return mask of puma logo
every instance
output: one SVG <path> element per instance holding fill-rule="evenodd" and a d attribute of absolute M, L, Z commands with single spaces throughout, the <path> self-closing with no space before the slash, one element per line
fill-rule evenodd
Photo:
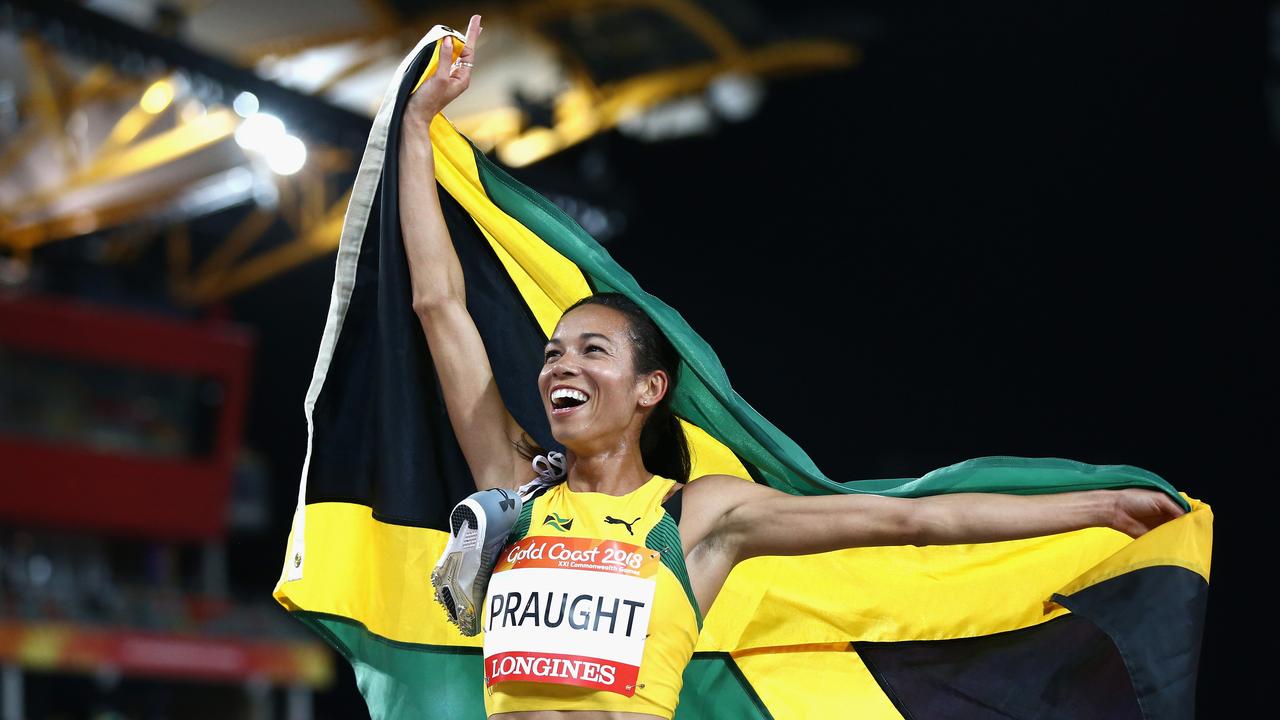
<path fill-rule="evenodd" d="M 629 522 L 606 515 L 604 520 L 608 524 L 621 524 L 625 526 L 628 531 L 629 535 L 634 535 L 633 528 L 634 523 L 641 519 L 640 517 L 635 518 L 633 521 Z"/>

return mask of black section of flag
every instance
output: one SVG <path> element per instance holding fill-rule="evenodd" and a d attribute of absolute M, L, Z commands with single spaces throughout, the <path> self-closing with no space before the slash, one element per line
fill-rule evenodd
<path fill-rule="evenodd" d="M 1148 720 L 1194 718 L 1196 685 L 1209 583 L 1198 573 L 1179 566 L 1159 565 L 1132 571 L 1091 586 L 1069 596 L 1054 595 L 1053 599 L 1081 618 L 1086 618 L 1106 633 L 1122 653 L 1129 667 L 1134 687 Z"/>
<path fill-rule="evenodd" d="M 306 502 L 337 501 L 371 504 L 376 473 L 377 433 L 372 421 L 377 403 L 376 392 L 381 351 L 380 330 L 375 323 L 359 321 L 374 316 L 378 303 L 379 215 L 376 211 L 383 191 L 379 188 L 374 199 L 363 244 L 357 260 L 354 280 L 345 315 L 357 321 L 344 324 L 336 340 L 326 377 L 312 412 L 313 432 L 306 478 Z"/>
<path fill-rule="evenodd" d="M 305 502 L 340 501 L 371 506 L 378 521 L 446 530 L 448 511 L 475 488 L 451 427 L 419 319 L 413 311 L 409 271 L 399 230 L 398 148 L 403 114 L 395 111 L 390 119 L 383 170 L 361 245 L 352 292 L 326 376 L 312 415 L 314 426 Z M 468 307 L 485 343 L 503 400 L 514 417 L 543 448 L 554 448 L 536 385 L 544 336 L 504 268 L 470 216 L 447 192 L 439 191 L 441 205 L 465 275 Z M 404 75 L 397 102 L 402 106 L 422 69 L 417 67 Z M 417 63 L 425 67 L 428 52 Z"/>
<path fill-rule="evenodd" d="M 468 309 L 482 337 L 504 404 L 521 427 L 544 449 L 562 451 L 562 447 L 554 441 L 537 384 L 547 337 L 487 240 L 466 211 L 446 192 L 440 189 L 440 202 L 464 272 Z M 530 467 L 528 479 L 535 477 Z"/>
<path fill-rule="evenodd" d="M 1039 720 L 1143 720 L 1124 662 L 1112 642 L 1089 621 L 1068 614 L 1033 627 L 982 637 L 934 641 L 858 642 L 853 645 L 876 680 L 906 720 L 929 720 L 933 718 L 965 718 L 969 720 L 1032 718 Z"/>

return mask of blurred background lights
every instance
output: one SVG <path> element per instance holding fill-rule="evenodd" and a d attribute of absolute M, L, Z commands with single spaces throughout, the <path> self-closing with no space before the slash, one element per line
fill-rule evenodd
<path fill-rule="evenodd" d="M 265 113 L 255 113 L 246 118 L 235 131 L 235 140 L 243 149 L 266 153 L 272 145 L 282 140 L 286 135 L 284 123 L 276 116 Z"/>
<path fill-rule="evenodd" d="M 284 123 L 276 116 L 266 113 L 252 113 L 242 122 L 235 132 L 235 141 L 246 150 L 262 154 L 271 170 L 280 175 L 291 175 L 299 171 L 305 163 L 307 154 L 305 145 L 300 138 L 287 133 Z M 246 92 L 234 101 L 246 107 L 257 104 L 256 98 Z M 241 100 L 245 95 L 249 95 L 253 102 Z"/>
<path fill-rule="evenodd" d="M 148 113 L 157 114 L 167 108 L 174 98 L 174 88 L 171 81 L 165 79 L 154 82 L 144 93 L 140 101 L 141 108 Z"/>
<path fill-rule="evenodd" d="M 183 122 L 192 122 L 207 114 L 207 108 L 203 103 L 196 99 L 191 99 L 181 105 L 179 111 L 179 116 Z"/>
<path fill-rule="evenodd" d="M 706 89 L 707 100 L 723 119 L 732 122 L 741 122 L 753 116 L 759 107 L 764 97 L 764 85 L 759 79 L 749 75 L 738 73 L 725 73 L 713 80 Z"/>
<path fill-rule="evenodd" d="M 270 168 L 275 172 L 282 175 L 291 175 L 299 171 L 305 163 L 307 153 L 305 145 L 298 137 L 291 135 L 286 135 L 266 149 L 267 161 Z"/>
<path fill-rule="evenodd" d="M 234 98 L 232 105 L 234 111 L 242 117 L 247 118 L 258 112 L 259 106 L 258 98 L 251 92 L 243 91 Z"/>
<path fill-rule="evenodd" d="M 42 554 L 33 554 L 28 561 L 28 578 L 31 584 L 37 587 L 46 585 L 51 579 L 53 575 L 53 564 L 49 557 Z"/>

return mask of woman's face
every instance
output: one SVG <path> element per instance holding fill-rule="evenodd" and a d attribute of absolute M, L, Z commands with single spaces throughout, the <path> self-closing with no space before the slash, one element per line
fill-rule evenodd
<path fill-rule="evenodd" d="M 638 377 L 634 369 L 628 321 L 622 312 L 600 305 L 584 305 L 563 316 L 544 350 L 544 364 L 539 376 L 539 388 L 554 439 L 571 449 L 584 452 L 597 442 L 605 446 L 617 443 L 617 439 L 632 423 L 643 424 L 642 411 L 656 403 L 665 389 L 665 375 L 655 381 L 653 377 L 656 373 Z"/>

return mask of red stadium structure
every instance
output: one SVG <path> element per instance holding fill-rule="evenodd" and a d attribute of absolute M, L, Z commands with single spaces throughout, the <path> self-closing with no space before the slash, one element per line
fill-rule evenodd
<path fill-rule="evenodd" d="M 38 418 L 22 425 L 21 435 L 11 429 L 22 417 L 0 426 L 0 457 L 4 458 L 5 493 L 0 494 L 0 515 L 17 521 L 124 532 L 148 537 L 187 540 L 217 538 L 223 533 L 232 468 L 242 431 L 253 342 L 247 330 L 225 323 L 197 325 L 63 299 L 44 298 L 0 301 L 0 343 L 16 373 L 24 372 L 35 386 L 26 391 L 47 401 L 36 411 L 48 416 L 48 393 L 56 390 L 51 381 L 79 377 L 71 392 L 77 395 L 62 402 L 76 418 Z M 94 382 L 112 380 L 151 389 L 154 395 L 115 397 L 113 389 Z M 115 428 L 110 437 L 94 432 L 108 423 Z M 178 443 L 149 441 L 159 435 L 178 439 Z M 208 427 L 212 440 L 195 437 Z M 77 427 L 56 426 L 59 420 Z"/>
<path fill-rule="evenodd" d="M 235 685 L 244 686 L 255 717 L 270 717 L 272 686 L 286 687 L 291 713 L 309 706 L 309 689 L 330 683 L 332 656 L 320 643 L 304 637 L 273 607 L 235 602 L 227 590 L 225 556 L 232 491 L 240 453 L 254 343 L 251 331 L 223 320 L 190 321 L 66 298 L 28 297 L 0 298 L 0 552 L 19 576 L 0 582 L 0 672 L 5 717 L 21 717 L 24 689 L 56 675 L 109 678 L 107 691 L 121 684 L 184 681 L 211 683 L 210 707 L 236 702 Z"/>

